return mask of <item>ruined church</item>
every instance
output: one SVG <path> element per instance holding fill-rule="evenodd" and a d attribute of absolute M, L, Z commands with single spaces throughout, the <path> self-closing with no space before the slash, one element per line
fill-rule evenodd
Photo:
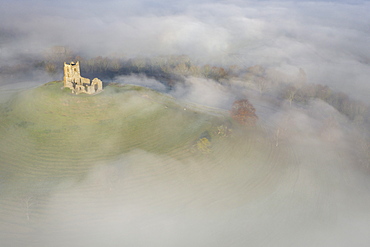
<path fill-rule="evenodd" d="M 64 63 L 64 87 L 66 88 L 70 88 L 74 94 L 86 93 L 87 94 L 94 94 L 99 92 L 102 91 L 102 82 L 99 78 L 95 78 L 91 81 L 90 79 L 86 78 L 80 76 L 80 71 L 79 62 L 77 61 L 76 63 L 72 62 L 70 64 Z"/>

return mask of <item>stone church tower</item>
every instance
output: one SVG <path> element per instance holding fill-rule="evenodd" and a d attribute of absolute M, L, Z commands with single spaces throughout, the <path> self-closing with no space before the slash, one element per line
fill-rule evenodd
<path fill-rule="evenodd" d="M 80 76 L 80 71 L 79 62 L 77 61 L 76 63 L 72 62 L 69 64 L 64 63 L 64 87 L 70 88 L 72 91 L 72 93 L 79 94 L 81 93 L 94 94 L 99 92 L 102 91 L 102 81 L 97 78 L 94 78 L 91 82 L 90 79 L 86 78 Z"/>

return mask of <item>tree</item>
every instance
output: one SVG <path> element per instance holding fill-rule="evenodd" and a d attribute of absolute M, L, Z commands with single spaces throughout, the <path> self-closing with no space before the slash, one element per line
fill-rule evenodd
<path fill-rule="evenodd" d="M 289 101 L 290 106 L 294 100 L 297 93 L 297 88 L 293 86 L 289 86 L 284 90 L 283 94 L 283 98 Z"/>
<path fill-rule="evenodd" d="M 220 67 L 215 67 L 215 66 L 211 68 L 210 74 L 212 78 L 213 79 L 217 81 L 219 81 L 221 79 L 226 77 L 227 76 L 227 72 L 224 68 Z"/>
<path fill-rule="evenodd" d="M 256 114 L 255 113 L 255 109 L 251 103 L 246 99 L 241 99 L 243 100 L 238 100 L 233 103 L 231 113 L 231 117 L 235 120 L 241 124 L 246 125 L 254 125 L 256 122 L 258 118 Z"/>
<path fill-rule="evenodd" d="M 56 66 L 55 65 L 55 64 L 48 62 L 45 64 L 45 69 L 48 74 L 52 75 L 56 74 L 57 70 Z"/>
<path fill-rule="evenodd" d="M 188 71 L 189 73 L 189 68 L 185 63 L 181 63 L 179 64 L 174 68 L 174 72 L 180 75 L 184 75 L 185 76 L 189 74 Z"/>
<path fill-rule="evenodd" d="M 142 71 L 145 67 L 147 63 L 146 59 L 141 57 L 137 57 L 139 58 L 134 58 L 129 61 L 132 67 L 133 66 L 136 70 L 136 72 L 142 72 Z"/>

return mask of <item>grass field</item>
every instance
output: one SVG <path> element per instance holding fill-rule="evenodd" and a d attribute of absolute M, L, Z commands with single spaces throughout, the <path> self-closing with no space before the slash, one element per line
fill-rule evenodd
<path fill-rule="evenodd" d="M 139 149 L 154 153 L 180 157 L 188 156 L 192 146 L 205 133 L 211 133 L 215 142 L 214 131 L 226 118 L 188 109 L 186 110 L 171 97 L 146 88 L 131 85 L 119 86 L 107 86 L 102 93 L 95 95 L 72 95 L 68 89 L 61 89 L 62 82 L 50 82 L 40 87 L 18 93 L 9 101 L 1 105 L 0 144 L 1 179 L 8 180 L 15 176 L 22 176 L 25 180 L 34 178 L 51 180 L 72 175 L 81 175 L 94 164 L 115 158 L 131 150 Z"/>

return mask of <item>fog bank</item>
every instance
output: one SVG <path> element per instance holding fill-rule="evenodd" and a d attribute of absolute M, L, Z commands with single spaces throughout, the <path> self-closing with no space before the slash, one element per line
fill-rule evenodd
<path fill-rule="evenodd" d="M 328 85 L 350 93 L 354 97 L 367 100 L 366 93 L 370 91 L 368 80 L 369 72 L 370 51 L 367 47 L 370 37 L 366 26 L 370 21 L 368 11 L 370 7 L 368 1 L 335 1 L 233 1 L 229 2 L 219 1 L 190 1 L 174 2 L 162 1 L 154 3 L 147 1 L 140 1 L 133 3 L 125 1 L 110 1 L 106 3 L 95 1 L 65 1 L 51 4 L 44 1 L 20 1 L 6 2 L 1 11 L 2 30 L 1 51 L 0 55 L 3 62 L 11 63 L 21 56 L 39 56 L 48 48 L 57 45 L 66 46 L 79 53 L 91 56 L 128 56 L 126 57 L 183 54 L 189 55 L 194 60 L 217 65 L 237 64 L 243 66 L 261 65 L 276 68 L 301 67 L 306 71 L 310 82 Z"/>
<path fill-rule="evenodd" d="M 370 5 L 369 1 L 238 1 L 205 0 L 199 1 L 100 1 L 66 0 L 61 2 L 16 0 L 4 2 L 0 11 L 0 192 L 0 242 L 5 246 L 298 246 L 368 246 L 370 221 L 370 134 L 369 130 L 370 56 L 369 41 Z M 103 93 L 94 96 L 63 94 L 58 83 L 37 88 L 47 82 L 62 79 L 62 59 L 81 58 L 81 67 L 86 66 L 81 76 L 94 74 L 94 62 L 106 62 L 105 57 L 113 60 L 112 70 L 103 71 L 108 78 Z M 258 118 L 255 125 L 241 125 L 230 115 L 234 101 L 249 100 Z M 48 58 L 60 67 L 46 69 Z"/>

